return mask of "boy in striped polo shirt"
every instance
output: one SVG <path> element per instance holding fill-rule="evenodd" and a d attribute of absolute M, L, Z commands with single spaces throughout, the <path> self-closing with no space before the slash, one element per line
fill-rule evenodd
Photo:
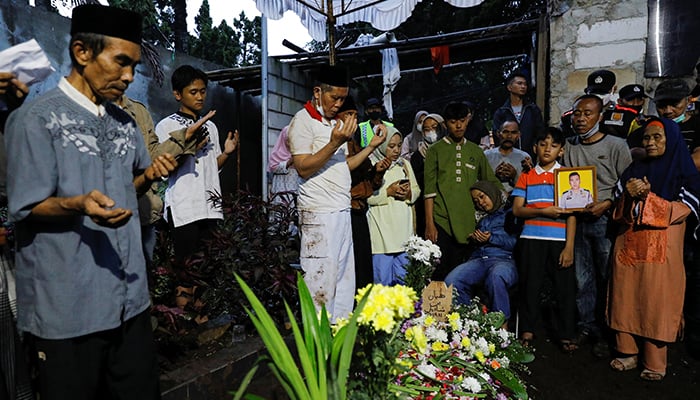
<path fill-rule="evenodd" d="M 546 275 L 551 278 L 557 309 L 555 313 L 556 325 L 562 351 L 570 353 L 578 348 L 575 342 L 576 284 L 573 263 L 576 220 L 572 214 L 567 214 L 565 209 L 554 206 L 554 170 L 561 167 L 556 160 L 563 155 L 564 139 L 563 133 L 558 128 L 550 128 L 536 137 L 534 148 L 538 163 L 534 168 L 521 174 L 512 193 L 513 199 L 513 215 L 524 219 L 524 226 L 520 238 L 520 247 L 519 272 L 522 297 L 520 312 L 522 331 L 520 338 L 522 343 L 527 346 L 534 339 L 534 331 L 540 317 L 540 295 Z"/>

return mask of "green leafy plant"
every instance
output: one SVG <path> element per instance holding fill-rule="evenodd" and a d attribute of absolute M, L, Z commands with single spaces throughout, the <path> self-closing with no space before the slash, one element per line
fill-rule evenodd
<path fill-rule="evenodd" d="M 343 400 L 347 399 L 349 370 L 358 329 L 356 314 L 333 334 L 325 307 L 317 314 L 311 295 L 301 275 L 297 274 L 297 283 L 301 313 L 301 327 L 299 326 L 289 305 L 285 302 L 285 307 L 291 326 L 300 368 L 275 323 L 263 304 L 241 277 L 236 274 L 235 278 L 238 282 L 251 307 L 245 309 L 265 345 L 269 355 L 257 360 L 267 364 L 291 399 L 296 400 L 309 400 L 324 399 Z M 245 391 L 258 367 L 257 364 L 245 377 L 241 386 L 236 393 L 234 399 L 246 398 L 251 399 L 255 397 L 245 395 Z M 366 294 L 358 303 L 357 310 L 362 310 L 367 300 Z"/>
<path fill-rule="evenodd" d="M 275 198 L 265 202 L 260 196 L 241 191 L 232 195 L 221 196 L 217 193 L 210 193 L 210 201 L 222 209 L 224 218 L 212 232 L 211 237 L 198 252 L 194 254 L 181 265 L 174 265 L 171 239 L 166 225 L 159 226 L 153 265 L 149 270 L 149 284 L 154 306 L 151 313 L 158 321 L 156 337 L 161 355 L 170 360 L 177 361 L 189 349 L 196 345 L 196 335 L 204 318 L 229 321 L 233 324 L 241 324 L 252 330 L 251 322 L 240 304 L 246 300 L 234 278 L 234 273 L 241 275 L 249 284 L 251 289 L 270 312 L 276 323 L 284 323 L 287 318 L 283 301 L 297 305 L 296 278 L 297 271 L 292 265 L 298 262 L 299 252 L 298 235 L 292 228 L 296 223 L 297 214 L 291 197 L 287 197 L 288 201 L 280 201 Z M 178 286 L 196 287 L 190 302 L 184 306 L 183 312 L 174 312 Z"/>

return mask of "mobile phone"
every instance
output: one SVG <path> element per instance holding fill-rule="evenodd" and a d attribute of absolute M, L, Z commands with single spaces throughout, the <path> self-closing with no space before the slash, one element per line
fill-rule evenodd
<path fill-rule="evenodd" d="M 399 182 L 400 185 L 403 185 L 409 183 L 409 179 L 401 179 Z"/>

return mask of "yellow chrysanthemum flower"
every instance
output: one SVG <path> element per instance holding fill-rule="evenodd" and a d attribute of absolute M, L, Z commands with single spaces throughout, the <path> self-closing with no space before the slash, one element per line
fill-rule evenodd
<path fill-rule="evenodd" d="M 488 344 L 488 348 L 490 352 L 490 353 L 494 353 L 495 351 L 495 345 L 491 343 Z"/>
<path fill-rule="evenodd" d="M 407 339 L 410 334 L 411 339 L 409 339 L 413 348 L 421 353 L 425 353 L 427 346 L 427 338 L 424 333 L 420 326 L 413 326 L 406 331 Z"/>
<path fill-rule="evenodd" d="M 430 326 L 434 324 L 436 320 L 435 319 L 432 315 L 428 315 L 425 319 L 424 321 L 426 326 Z"/>
<path fill-rule="evenodd" d="M 468 348 L 471 346 L 471 342 L 469 338 L 465 336 L 461 340 L 461 344 L 463 348 Z"/>
<path fill-rule="evenodd" d="M 431 347 L 433 351 L 445 351 L 449 349 L 449 346 L 446 344 L 442 342 L 433 342 Z"/>
<path fill-rule="evenodd" d="M 476 351 L 475 356 L 479 362 L 484 363 L 486 359 L 482 351 Z"/>
<path fill-rule="evenodd" d="M 391 333 L 393 329 L 396 324 L 392 316 L 387 313 L 384 313 L 377 315 L 373 321 L 373 326 L 376 331 L 384 331 L 387 333 Z"/>

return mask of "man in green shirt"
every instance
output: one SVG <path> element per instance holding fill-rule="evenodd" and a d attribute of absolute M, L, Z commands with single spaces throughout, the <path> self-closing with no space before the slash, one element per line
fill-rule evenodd
<path fill-rule="evenodd" d="M 441 262 L 432 275 L 433 280 L 443 280 L 448 273 L 468 257 L 468 236 L 475 230 L 476 222 L 474 205 L 470 195 L 470 188 L 476 181 L 487 180 L 492 182 L 501 190 L 502 185 L 490 166 L 481 148 L 465 139 L 464 135 L 473 114 L 471 109 L 466 104 L 455 102 L 447 105 L 443 113 L 448 131 L 448 135 L 431 146 L 426 153 L 424 176 L 425 180 L 425 202 L 426 224 L 425 238 L 437 244 L 442 252 Z"/>

